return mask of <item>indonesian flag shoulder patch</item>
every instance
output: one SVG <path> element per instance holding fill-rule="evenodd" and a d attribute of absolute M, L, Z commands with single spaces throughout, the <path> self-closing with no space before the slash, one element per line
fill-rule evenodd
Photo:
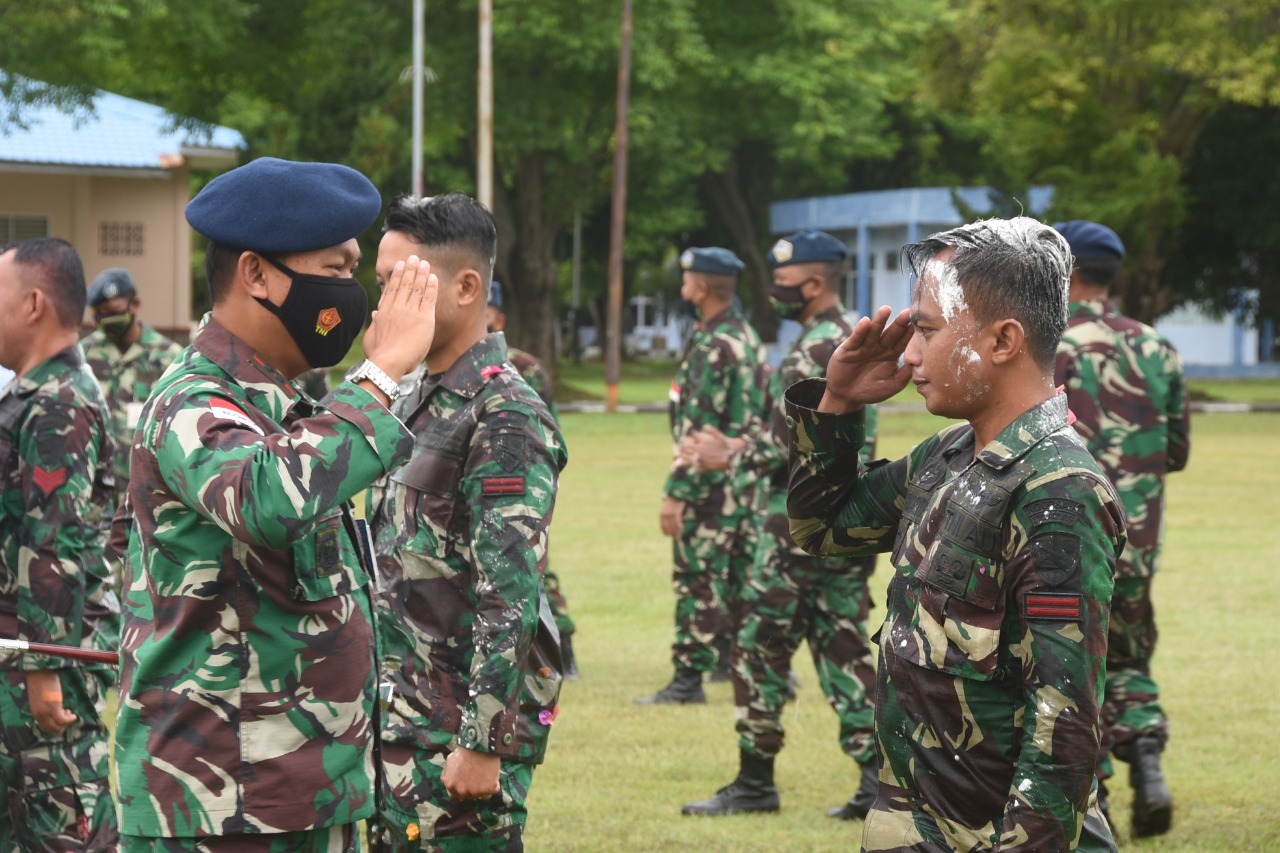
<path fill-rule="evenodd" d="M 221 420 L 227 420 L 249 429 L 261 436 L 266 434 L 238 404 L 222 398 L 212 398 L 209 403 L 211 411 Z"/>
<path fill-rule="evenodd" d="M 1033 593 L 1027 595 L 1025 601 L 1025 615 L 1028 620 L 1053 621 L 1080 621 L 1083 617 L 1083 607 L 1082 596 L 1078 594 L 1050 593 Z"/>

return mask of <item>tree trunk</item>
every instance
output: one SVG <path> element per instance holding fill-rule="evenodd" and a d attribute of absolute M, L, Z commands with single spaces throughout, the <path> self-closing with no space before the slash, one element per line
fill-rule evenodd
<path fill-rule="evenodd" d="M 555 374 L 556 268 L 554 250 L 557 233 L 555 221 L 545 212 L 543 185 L 544 170 L 543 151 L 531 150 L 518 154 L 512 190 L 495 186 L 495 206 L 503 208 L 502 229 L 510 235 L 508 243 L 500 236 L 499 268 L 504 286 L 504 306 L 507 316 L 506 334 L 512 345 L 531 353 L 542 361 L 553 379 Z M 505 241 L 505 259 L 501 250 Z"/>
<path fill-rule="evenodd" d="M 731 153 L 724 172 L 708 172 L 703 175 L 702 186 L 718 217 L 732 239 L 733 249 L 744 261 L 752 297 L 752 323 L 764 341 L 773 341 L 777 338 L 778 318 L 768 307 L 768 288 L 772 281 L 772 274 L 760 245 L 762 233 L 767 237 L 767 203 L 762 207 L 752 204 L 748 198 L 750 190 L 744 185 L 751 179 L 742 177 L 744 172 L 756 179 L 753 183 L 758 186 L 763 176 L 753 168 L 740 169 L 740 162 L 743 158 L 738 149 Z M 764 211 L 765 222 L 757 222 L 761 217 L 752 212 L 757 209 Z"/>

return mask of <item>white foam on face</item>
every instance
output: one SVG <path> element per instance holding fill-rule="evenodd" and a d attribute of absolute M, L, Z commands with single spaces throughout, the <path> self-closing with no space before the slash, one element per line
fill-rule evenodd
<path fill-rule="evenodd" d="M 955 268 L 950 264 L 932 257 L 927 263 L 921 280 L 929 289 L 944 319 L 950 324 L 960 312 L 969 310 Z"/>

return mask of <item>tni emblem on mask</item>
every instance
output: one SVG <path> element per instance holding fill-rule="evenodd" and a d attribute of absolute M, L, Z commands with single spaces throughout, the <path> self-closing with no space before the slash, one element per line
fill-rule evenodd
<path fill-rule="evenodd" d="M 331 307 L 323 310 L 318 314 L 315 333 L 325 336 L 335 327 L 340 324 L 341 318 L 336 308 Z"/>

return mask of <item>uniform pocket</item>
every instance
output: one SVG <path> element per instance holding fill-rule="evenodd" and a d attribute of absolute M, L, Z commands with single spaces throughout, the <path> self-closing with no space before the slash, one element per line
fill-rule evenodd
<path fill-rule="evenodd" d="M 361 564 L 358 551 L 345 524 L 342 511 L 338 510 L 321 519 L 310 533 L 291 547 L 292 568 L 294 583 L 291 591 L 294 598 L 301 601 L 317 601 L 353 592 L 368 584 L 368 577 Z"/>
<path fill-rule="evenodd" d="M 451 534 L 463 467 L 463 459 L 460 455 L 419 447 L 411 459 L 391 476 L 392 487 L 396 489 L 397 506 L 402 508 L 399 518 L 407 531 L 413 531 L 425 526 L 424 535 L 409 535 L 415 542 L 413 547 L 430 556 L 443 558 L 449 554 L 453 538 Z"/>

